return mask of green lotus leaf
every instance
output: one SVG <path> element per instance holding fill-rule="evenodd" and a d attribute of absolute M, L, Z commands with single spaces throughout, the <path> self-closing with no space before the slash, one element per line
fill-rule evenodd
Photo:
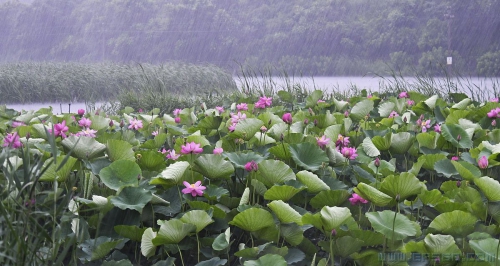
<path fill-rule="evenodd" d="M 320 216 L 321 222 L 325 231 L 330 232 L 332 229 L 340 227 L 346 220 L 352 216 L 350 211 L 348 208 L 344 207 L 330 207 L 326 206 L 322 208 L 320 212 Z"/>
<path fill-rule="evenodd" d="M 184 161 L 178 161 L 168 166 L 165 170 L 161 172 L 159 176 L 151 180 L 150 184 L 154 184 L 175 185 L 179 185 L 184 181 L 183 177 L 186 171 L 190 166 L 188 162 Z"/>
<path fill-rule="evenodd" d="M 464 99 L 459 102 L 455 104 L 450 108 L 455 109 L 463 110 L 467 108 L 472 101 L 471 99 L 467 98 Z"/>
<path fill-rule="evenodd" d="M 139 166 L 134 162 L 126 160 L 117 160 L 119 161 L 112 162 L 109 166 L 102 168 L 99 174 L 102 181 L 107 187 L 116 191 L 123 187 L 130 186 L 138 186 L 138 178 L 141 174 L 141 170 Z"/>
<path fill-rule="evenodd" d="M 333 146 L 336 140 L 337 140 L 338 136 L 341 132 L 342 126 L 341 124 L 335 124 L 337 125 L 332 125 L 327 127 L 324 131 L 324 135 L 329 138 L 331 139 L 331 142 Z"/>
<path fill-rule="evenodd" d="M 150 149 L 157 150 L 163 146 L 167 140 L 169 135 L 165 133 L 159 133 L 158 135 L 154 136 L 154 139 L 152 139 L 148 140 L 141 145 L 141 148 L 146 149 Z"/>
<path fill-rule="evenodd" d="M 274 143 L 276 143 L 276 140 L 264 133 L 260 132 L 256 132 L 253 139 L 252 138 L 252 143 L 256 143 L 258 146 L 262 146 Z"/>
<path fill-rule="evenodd" d="M 215 130 L 219 128 L 222 121 L 222 117 L 218 116 L 206 116 L 198 123 L 197 128 L 201 128 L 203 129 L 210 130 L 215 129 Z"/>
<path fill-rule="evenodd" d="M 335 239 L 333 247 L 333 254 L 338 255 L 342 257 L 347 257 L 354 253 L 359 252 L 364 243 L 363 240 L 358 239 L 350 236 L 344 236 L 336 239 Z"/>
<path fill-rule="evenodd" d="M 224 159 L 225 158 L 219 155 L 209 154 L 204 154 L 199 157 L 195 160 L 194 165 L 195 165 L 194 170 L 211 179 L 227 179 L 233 174 L 235 170 L 232 164 Z"/>
<path fill-rule="evenodd" d="M 281 224 L 279 228 L 280 232 L 280 236 L 282 237 L 289 243 L 293 246 L 297 246 L 297 245 L 301 244 L 304 238 L 303 231 L 300 226 L 295 223 L 291 223 L 293 224 Z"/>
<path fill-rule="evenodd" d="M 144 234 L 144 232 L 148 229 L 144 228 L 139 228 L 138 226 L 132 225 L 115 225 L 114 228 L 115 232 L 119 234 L 121 236 L 130 239 L 134 241 L 140 242 Z"/>
<path fill-rule="evenodd" d="M 390 114 L 394 109 L 396 105 L 394 102 L 393 102 L 388 101 L 383 103 L 378 106 L 378 110 L 380 115 L 380 117 L 388 117 Z"/>
<path fill-rule="evenodd" d="M 391 146 L 392 134 L 393 133 L 389 133 L 384 136 L 374 136 L 371 140 L 377 149 L 382 151 L 389 150 Z"/>
<path fill-rule="evenodd" d="M 262 121 L 256 118 L 248 118 L 238 122 L 234 131 L 228 135 L 232 138 L 241 138 L 248 141 L 249 140 L 254 136 L 256 132 L 260 131 L 260 129 L 264 124 Z"/>
<path fill-rule="evenodd" d="M 396 213 L 389 210 L 374 212 L 370 212 L 366 213 L 366 216 L 370 222 L 375 231 L 379 232 L 385 236 L 389 239 L 394 240 L 402 240 L 410 236 L 415 236 L 417 233 L 417 231 L 412 223 L 407 217 L 402 214 Z"/>
<path fill-rule="evenodd" d="M 392 134 L 391 141 L 391 147 L 390 149 L 391 153 L 399 154 L 403 154 L 407 152 L 412 146 L 414 142 L 415 138 L 408 132 L 400 132 L 398 133 Z"/>
<path fill-rule="evenodd" d="M 468 212 L 457 210 L 451 212 L 447 212 L 439 215 L 429 224 L 429 229 L 446 234 L 457 236 L 464 236 L 469 234 L 474 231 L 474 227 L 479 218 L 476 217 Z"/>
<path fill-rule="evenodd" d="M 289 146 L 289 150 L 293 159 L 295 163 L 306 170 L 315 171 L 322 167 L 323 163 L 328 163 L 329 159 L 325 152 L 326 151 L 321 150 L 318 146 L 311 143 L 305 142 L 307 143 L 294 144 Z"/>
<path fill-rule="evenodd" d="M 368 200 L 377 206 L 383 207 L 389 205 L 393 200 L 393 198 L 388 195 L 369 185 L 364 183 L 359 183 L 353 190 L 363 198 Z"/>
<path fill-rule="evenodd" d="M 92 122 L 90 128 L 96 130 L 100 130 L 106 128 L 110 127 L 109 126 L 110 119 L 108 118 L 96 115 L 95 115 L 90 118 L 90 119 Z"/>
<path fill-rule="evenodd" d="M 363 246 L 373 246 L 382 245 L 384 241 L 384 237 L 381 233 L 373 231 L 358 230 L 354 230 L 350 232 L 351 236 L 363 240 Z"/>
<path fill-rule="evenodd" d="M 326 190 L 320 192 L 310 200 L 310 203 L 313 208 L 319 209 L 325 206 L 337 206 L 341 205 L 349 198 L 350 194 L 347 190 Z"/>
<path fill-rule="evenodd" d="M 177 135 L 184 135 L 188 134 L 188 133 L 184 128 L 178 127 L 174 125 L 165 124 L 165 129 L 167 130 L 168 134 L 179 136 Z M 172 123 L 174 121 L 173 118 L 169 117 L 172 119 Z"/>
<path fill-rule="evenodd" d="M 434 169 L 435 169 L 437 173 L 443 174 L 445 177 L 449 178 L 454 175 L 458 175 L 459 174 L 452 162 L 448 159 L 444 159 L 437 161 L 434 165 Z"/>
<path fill-rule="evenodd" d="M 206 211 L 202 210 L 191 210 L 187 212 L 180 218 L 181 222 L 192 224 L 196 226 L 196 233 L 198 233 L 202 230 L 208 225 L 214 222 L 210 216 Z"/>
<path fill-rule="evenodd" d="M 418 158 L 417 162 L 423 162 L 422 165 L 423 168 L 427 170 L 434 170 L 434 166 L 438 161 L 446 159 L 446 155 L 438 153 L 439 154 L 428 154 L 422 155 Z"/>
<path fill-rule="evenodd" d="M 210 185 L 206 186 L 206 190 L 204 192 L 203 196 L 208 199 L 211 200 L 215 200 L 219 201 L 221 197 L 225 196 L 225 195 L 229 196 L 229 191 L 226 189 L 222 187 L 218 186 L 211 184 L 213 185 Z"/>
<path fill-rule="evenodd" d="M 263 196 L 267 191 L 267 189 L 266 185 L 262 182 L 256 179 L 252 179 L 251 181 L 251 185 L 253 188 L 256 194 Z"/>
<path fill-rule="evenodd" d="M 276 266 L 287 266 L 287 262 L 285 260 L 281 255 L 273 254 L 267 254 L 257 259 L 259 260 L 251 260 L 245 261 L 243 265 L 246 266 L 267 266 L 271 265 Z"/>
<path fill-rule="evenodd" d="M 297 223 L 298 225 L 302 225 L 302 216 L 288 204 L 280 200 L 276 200 L 278 201 L 273 201 L 266 205 L 270 208 L 280 221 L 280 222 L 285 224 L 288 223 Z"/>
<path fill-rule="evenodd" d="M 300 188 L 292 187 L 294 186 L 284 185 L 274 185 L 265 192 L 264 197 L 265 200 L 280 200 L 287 201 L 301 191 L 305 189 L 305 186 Z"/>
<path fill-rule="evenodd" d="M 396 198 L 399 194 L 400 201 L 402 201 L 410 196 L 419 194 L 425 187 L 416 176 L 408 172 L 404 172 L 399 175 L 392 175 L 385 178 L 381 185 L 380 190 L 391 197 Z"/>
<path fill-rule="evenodd" d="M 208 260 L 197 263 L 196 266 L 219 266 L 226 265 L 227 263 L 227 259 L 220 259 L 220 257 L 214 257 Z"/>
<path fill-rule="evenodd" d="M 280 139 L 281 135 L 286 133 L 288 126 L 286 123 L 282 122 L 275 124 L 269 128 L 267 133 L 275 139 Z M 281 118 L 280 119 L 281 121 Z"/>
<path fill-rule="evenodd" d="M 313 119 L 317 121 L 317 122 L 316 126 L 320 129 L 324 129 L 336 123 L 336 119 L 334 115 L 329 112 L 331 111 L 327 110 L 325 114 L 321 114 L 311 117 L 311 119 Z"/>
<path fill-rule="evenodd" d="M 438 140 L 440 135 L 433 131 L 429 132 L 423 132 L 416 135 L 416 139 L 419 144 L 420 147 L 426 147 L 430 149 L 436 149 Z"/>
<path fill-rule="evenodd" d="M 496 180 L 492 178 L 487 176 L 485 176 L 478 178 L 474 179 L 474 183 L 479 187 L 486 197 L 490 202 L 500 201 L 500 183 Z"/>
<path fill-rule="evenodd" d="M 275 160 L 264 160 L 258 164 L 258 173 L 256 176 L 257 180 L 261 181 L 263 183 L 268 187 L 270 187 L 276 184 L 282 184 L 287 181 L 296 179 L 295 175 L 292 170 L 288 165 L 281 161 Z"/>
<path fill-rule="evenodd" d="M 481 171 L 475 166 L 465 161 L 458 161 L 460 162 L 455 161 L 451 161 L 458 173 L 462 178 L 470 181 L 474 180 L 478 177 L 481 176 Z"/>
<path fill-rule="evenodd" d="M 112 197 L 110 201 L 115 206 L 123 210 L 129 209 L 135 210 L 141 213 L 145 205 L 151 201 L 152 197 L 152 192 L 140 187 L 125 187 L 119 192 L 118 196 Z"/>
<path fill-rule="evenodd" d="M 342 111 L 348 104 L 348 102 L 341 100 L 340 101 L 334 98 L 332 100 L 335 106 L 337 111 Z"/>
<path fill-rule="evenodd" d="M 250 188 L 248 187 L 246 187 L 242 194 L 240 201 L 238 206 L 247 205 L 249 203 L 250 197 Z"/>
<path fill-rule="evenodd" d="M 260 114 L 258 117 L 264 124 L 268 129 L 272 127 L 274 125 L 279 123 L 283 123 L 282 119 L 277 115 L 271 112 L 267 111 L 265 112 Z M 271 121 L 271 124 L 269 124 L 269 121 Z"/>
<path fill-rule="evenodd" d="M 381 154 L 380 152 L 369 137 L 367 137 L 363 140 L 362 145 L 363 149 L 368 156 L 372 157 L 376 157 L 380 155 Z"/>
<path fill-rule="evenodd" d="M 229 222 L 230 225 L 234 225 L 242 229 L 247 231 L 254 232 L 269 226 L 274 226 L 274 220 L 272 214 L 267 211 L 263 209 L 252 207 L 236 215 L 233 220 Z"/>
<path fill-rule="evenodd" d="M 70 156 L 64 156 L 60 155 L 62 156 L 57 156 L 57 165 L 53 163 L 53 157 L 49 158 L 44 162 L 43 169 L 48 168 L 40 177 L 39 181 L 52 182 L 57 179 L 57 181 L 64 182 L 70 174 L 70 173 L 78 159 Z M 18 168 L 20 165 L 13 164 L 14 168 L 17 165 Z M 20 161 L 16 160 L 16 162 L 22 163 L 21 159 Z M 10 160 L 12 158 L 12 157 L 8 159 Z"/>
<path fill-rule="evenodd" d="M 225 249 L 229 247 L 230 241 L 230 227 L 228 227 L 225 232 L 220 234 L 217 236 L 212 244 L 212 248 L 215 250 L 220 251 Z"/>
<path fill-rule="evenodd" d="M 473 143 L 468 133 L 460 126 L 456 124 L 443 124 L 441 127 L 442 136 L 449 142 L 454 146 L 458 148 L 463 148 L 467 149 L 472 148 Z M 460 141 L 458 141 L 458 136 L 460 136 Z"/>
<path fill-rule="evenodd" d="M 374 102 L 368 99 L 365 99 L 355 104 L 351 110 L 350 114 L 350 118 L 354 121 L 358 121 L 362 120 L 373 110 L 374 106 Z"/>
<path fill-rule="evenodd" d="M 250 151 L 251 152 L 243 153 L 235 153 L 237 152 L 231 153 L 224 153 L 227 157 L 234 165 L 235 167 L 240 168 L 244 168 L 246 163 L 247 163 L 251 161 L 255 161 L 257 164 L 266 159 L 262 156 L 254 152 Z"/>
<path fill-rule="evenodd" d="M 158 172 L 163 169 L 165 168 L 165 158 L 163 154 L 155 150 L 143 150 L 137 152 L 137 156 L 138 158 L 137 162 L 139 166 L 140 166 L 142 170 L 146 170 L 154 172 Z"/>
<path fill-rule="evenodd" d="M 109 261 L 105 261 L 100 265 L 105 266 L 133 266 L 133 264 L 129 261 L 131 260 L 125 259 L 121 259 L 123 260 L 115 261 L 116 260 Z"/>
<path fill-rule="evenodd" d="M 189 234 L 196 231 L 196 226 L 193 224 L 185 223 L 178 219 L 173 219 L 166 221 L 162 221 L 160 220 L 157 222 L 160 228 L 155 238 L 152 239 L 152 243 L 157 246 L 164 244 L 177 244 L 185 238 Z"/>
<path fill-rule="evenodd" d="M 302 143 L 304 140 L 304 135 L 303 133 L 291 132 L 288 134 L 284 135 L 284 142 L 288 143 L 289 144 L 295 144 Z M 297 123 L 301 123 L 303 122 L 299 122 Z M 296 122 L 295 124 L 297 124 Z"/>
<path fill-rule="evenodd" d="M 437 100 L 439 99 L 438 95 L 434 95 L 432 96 L 423 102 L 431 109 L 431 110 L 435 108 Z"/>
<path fill-rule="evenodd" d="M 226 216 L 226 212 L 220 208 L 224 208 L 224 206 L 222 205 L 211 205 L 206 202 L 200 201 L 189 201 L 188 203 L 192 210 L 202 210 L 207 211 L 212 210 L 213 212 L 213 217 L 216 218 L 224 219 Z"/>
<path fill-rule="evenodd" d="M 445 123 L 448 124 L 452 125 L 453 124 L 458 124 L 460 119 L 462 119 L 469 116 L 471 112 L 470 110 L 466 110 L 450 109 L 450 112 L 446 117 Z"/>
<path fill-rule="evenodd" d="M 323 95 L 323 91 L 319 90 L 316 90 L 312 92 L 306 97 L 306 108 L 313 107 L 317 105 L 318 104 L 318 100 L 322 99 Z"/>
<path fill-rule="evenodd" d="M 82 251 L 79 257 L 84 259 L 88 261 L 93 261 L 98 260 L 103 258 L 107 255 L 116 247 L 122 244 L 127 240 L 123 239 L 117 240 L 112 240 L 110 237 L 101 236 L 96 239 L 88 239 L 79 245 Z"/>
<path fill-rule="evenodd" d="M 294 99 L 294 95 L 293 94 L 289 92 L 284 90 L 281 90 L 277 92 L 277 94 L 282 101 L 290 103 L 293 103 Z"/>
<path fill-rule="evenodd" d="M 296 175 L 297 179 L 307 187 L 306 190 L 310 193 L 317 193 L 321 191 L 328 190 L 330 189 L 330 187 L 316 175 L 306 170 L 305 170 L 298 172 Z"/>
<path fill-rule="evenodd" d="M 428 253 L 435 254 L 460 254 L 461 250 L 457 246 L 453 236 L 449 235 L 438 235 L 428 234 L 424 240 L 424 244 L 426 249 Z"/>
<path fill-rule="evenodd" d="M 72 155 L 80 159 L 84 159 L 89 160 L 103 155 L 106 149 L 105 145 L 98 142 L 93 138 L 89 137 L 84 137 L 70 136 L 62 140 L 61 144 L 68 150 L 72 150 Z"/>
<path fill-rule="evenodd" d="M 280 143 L 270 148 L 268 151 L 277 158 L 283 160 L 283 161 L 290 160 L 291 158 L 291 154 L 289 150 L 289 144 L 287 143 Z"/>
<path fill-rule="evenodd" d="M 109 139 L 106 143 L 106 151 L 110 160 L 113 162 L 119 160 L 124 160 L 135 161 L 135 155 L 133 149 L 133 147 L 129 142 L 121 140 L 113 139 Z"/>
<path fill-rule="evenodd" d="M 490 263 L 490 265 L 496 265 L 500 263 L 500 257 L 498 249 L 499 240 L 498 239 L 488 238 L 489 239 L 474 240 L 470 240 L 469 243 L 470 247 L 474 250 L 480 259 L 486 261 Z"/>

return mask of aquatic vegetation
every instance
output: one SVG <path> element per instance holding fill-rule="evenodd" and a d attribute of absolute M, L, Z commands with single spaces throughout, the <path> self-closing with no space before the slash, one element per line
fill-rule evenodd
<path fill-rule="evenodd" d="M 446 99 L 409 90 L 402 98 L 399 91 L 353 95 L 349 99 L 336 97 L 317 90 L 299 94 L 284 90 L 274 94 L 248 93 L 243 97 L 212 105 L 175 106 L 168 112 L 155 109 L 124 107 L 117 113 L 95 112 L 55 114 L 49 109 L 19 112 L 0 107 L 0 133 L 3 144 L 0 155 L 0 242 L 0 263 L 7 265 L 86 264 L 201 265 L 381 265 L 423 263 L 431 264 L 482 263 L 494 265 L 500 261 L 498 254 L 500 219 L 498 208 L 500 184 L 499 179 L 500 129 L 491 122 L 499 119 L 495 113 L 500 103 L 487 100 L 478 102 L 463 94 Z M 243 103 L 247 104 L 245 110 L 236 108 Z"/>

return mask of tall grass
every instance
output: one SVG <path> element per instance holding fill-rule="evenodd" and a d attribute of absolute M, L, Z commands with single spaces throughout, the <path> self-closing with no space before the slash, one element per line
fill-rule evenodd
<path fill-rule="evenodd" d="M 0 64 L 0 103 L 56 102 L 89 102 L 113 100 L 123 93 L 129 93 L 137 95 L 144 93 L 196 94 L 200 94 L 212 91 L 228 91 L 235 90 L 236 86 L 232 76 L 216 66 L 210 65 L 201 66 L 176 62 L 172 62 L 161 65 L 141 64 L 129 64 L 103 63 L 88 64 L 72 62 L 22 62 L 16 63 Z"/>

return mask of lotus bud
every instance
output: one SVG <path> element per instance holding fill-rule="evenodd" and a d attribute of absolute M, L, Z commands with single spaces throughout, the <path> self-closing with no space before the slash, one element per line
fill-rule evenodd
<path fill-rule="evenodd" d="M 113 120 L 110 120 L 109 125 L 109 127 L 113 127 L 114 125 L 114 124 Z"/>
<path fill-rule="evenodd" d="M 496 120 L 493 120 L 491 123 L 491 124 L 494 128 L 496 125 Z"/>
<path fill-rule="evenodd" d="M 461 141 L 461 135 L 459 135 L 461 134 L 457 135 L 457 141 Z"/>
<path fill-rule="evenodd" d="M 85 110 L 83 109 L 79 109 L 77 112 L 79 116 L 83 116 L 85 114 Z"/>
<path fill-rule="evenodd" d="M 270 126 L 272 124 L 272 120 L 270 119 L 268 122 L 268 126 Z"/>
<path fill-rule="evenodd" d="M 304 121 L 304 125 L 305 123 L 307 125 L 309 122 L 310 121 L 306 118 Z"/>
<path fill-rule="evenodd" d="M 400 200 L 400 194 L 397 194 L 395 198 L 397 202 L 398 201 Z"/>
<path fill-rule="evenodd" d="M 310 107 L 308 110 L 310 115 L 314 115 L 314 113 L 312 109 Z"/>
<path fill-rule="evenodd" d="M 318 124 L 318 122 L 316 118 L 314 121 L 314 126 L 317 126 Z"/>
<path fill-rule="evenodd" d="M 403 118 L 403 122 L 407 123 L 407 117 L 406 116 Z"/>
<path fill-rule="evenodd" d="M 332 229 L 331 234 L 332 236 L 336 236 L 337 235 L 337 231 L 334 229 Z"/>
<path fill-rule="evenodd" d="M 284 136 L 283 132 L 280 136 L 280 141 L 283 141 L 284 140 Z"/>
<path fill-rule="evenodd" d="M 26 135 L 26 139 L 29 140 L 31 136 L 29 132 L 27 132 Z"/>
<path fill-rule="evenodd" d="M 125 127 L 123 126 L 125 125 L 123 120 L 121 120 L 120 125 L 121 128 Z"/>
<path fill-rule="evenodd" d="M 345 110 L 344 115 L 345 118 L 349 117 L 349 113 L 350 112 L 346 111 Z"/>
<path fill-rule="evenodd" d="M 380 167 L 380 159 L 377 157 L 374 162 L 375 167 L 378 167 L 376 168 Z"/>
<path fill-rule="evenodd" d="M 478 160 L 478 164 L 479 168 L 484 169 L 486 169 L 488 166 L 488 162 L 489 164 L 487 157 L 485 156 L 483 156 Z"/>
<path fill-rule="evenodd" d="M 459 187 L 461 186 L 461 182 L 459 179 L 456 183 L 456 186 Z"/>

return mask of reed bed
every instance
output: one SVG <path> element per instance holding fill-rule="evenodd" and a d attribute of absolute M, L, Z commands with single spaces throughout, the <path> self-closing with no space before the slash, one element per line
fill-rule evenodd
<path fill-rule="evenodd" d="M 210 65 L 195 65 L 177 62 L 170 62 L 162 65 L 138 64 L 96 63 L 91 64 L 71 62 L 20 62 L 16 63 L 0 64 L 0 103 L 60 102 L 86 102 L 115 100 L 124 93 L 139 95 L 143 93 L 158 93 L 175 95 L 182 94 L 198 95 L 202 93 L 215 91 L 219 92 L 236 90 L 236 86 L 232 76 L 216 66 Z"/>

